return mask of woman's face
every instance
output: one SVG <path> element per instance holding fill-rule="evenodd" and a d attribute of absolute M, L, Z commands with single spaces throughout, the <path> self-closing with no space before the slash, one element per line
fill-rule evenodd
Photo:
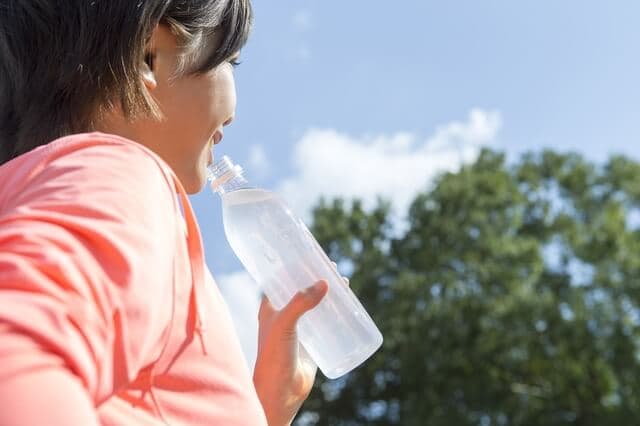
<path fill-rule="evenodd" d="M 203 75 L 174 77 L 178 64 L 179 52 L 175 37 L 168 28 L 161 25 L 154 32 L 150 45 L 151 65 L 143 74 L 146 87 L 157 103 L 164 117 L 160 121 L 153 119 L 143 119 L 132 122 L 120 121 L 114 129 L 105 129 L 129 138 L 146 146 L 155 152 L 171 166 L 187 192 L 192 194 L 200 191 L 206 183 L 206 168 L 212 161 L 212 145 L 219 143 L 223 136 L 223 128 L 233 120 L 236 106 L 236 95 L 232 64 L 228 62 L 223 63 L 216 68 Z"/>

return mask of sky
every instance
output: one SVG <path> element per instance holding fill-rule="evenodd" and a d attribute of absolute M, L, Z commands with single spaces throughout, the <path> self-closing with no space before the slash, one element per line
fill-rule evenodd
<path fill-rule="evenodd" d="M 550 148 L 563 152 L 575 151 L 598 163 L 616 152 L 640 160 L 640 1 L 547 0 L 525 1 L 400 0 L 395 2 L 372 0 L 284 0 L 276 2 L 254 1 L 255 23 L 252 35 L 241 55 L 241 64 L 236 70 L 238 101 L 235 121 L 226 130 L 223 142 L 216 147 L 216 158 L 227 155 L 243 167 L 250 184 L 279 192 L 300 216 L 308 220 L 310 208 L 319 197 L 360 197 L 370 206 L 379 194 L 391 201 L 399 218 L 414 194 L 426 188 L 437 173 L 456 170 L 461 164 L 473 161 L 482 147 L 491 147 L 516 160 L 522 153 Z M 255 356 L 257 297 L 256 287 L 233 254 L 224 235 L 219 197 L 207 189 L 191 198 L 202 232 L 208 265 L 225 295 L 250 366 Z"/>

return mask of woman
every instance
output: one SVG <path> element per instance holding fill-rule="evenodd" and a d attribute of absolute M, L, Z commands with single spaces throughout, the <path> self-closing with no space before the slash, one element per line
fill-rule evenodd
<path fill-rule="evenodd" d="M 258 358 L 251 378 L 222 298 L 205 264 L 198 227 L 186 194 L 199 192 L 206 181 L 206 166 L 212 161 L 211 148 L 222 140 L 224 127 L 233 121 L 236 102 L 233 67 L 250 29 L 252 18 L 250 0 L 36 0 L 5 0 L 0 3 L 0 403 L 0 425 L 159 424 L 288 425 L 311 390 L 316 367 L 299 354 L 295 328 L 298 317 L 315 306 L 328 291 L 322 281 L 297 294 L 283 310 L 276 312 L 266 300 L 261 307 Z"/>

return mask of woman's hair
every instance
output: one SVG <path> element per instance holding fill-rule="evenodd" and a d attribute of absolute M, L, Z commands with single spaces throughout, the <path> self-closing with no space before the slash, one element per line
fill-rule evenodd
<path fill-rule="evenodd" d="M 93 130 L 95 120 L 118 105 L 129 120 L 142 116 L 159 118 L 160 113 L 145 88 L 140 76 L 144 61 L 148 59 L 145 47 L 158 23 L 166 25 L 176 36 L 181 50 L 179 72 L 183 75 L 202 74 L 214 68 L 238 52 L 247 40 L 252 21 L 251 0 L 0 0 L 0 164 L 61 136 Z"/>

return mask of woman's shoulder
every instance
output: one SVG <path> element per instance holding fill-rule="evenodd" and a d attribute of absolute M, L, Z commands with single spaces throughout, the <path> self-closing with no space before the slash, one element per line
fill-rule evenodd
<path fill-rule="evenodd" d="M 94 132 L 90 133 L 75 134 L 57 139 L 42 147 L 42 152 L 33 151 L 34 157 L 45 157 L 49 164 L 55 161 L 76 161 L 88 157 L 98 162 L 85 163 L 87 167 L 101 167 L 112 161 L 133 170 L 150 166 L 171 172 L 169 166 L 153 151 L 141 144 L 129 139 L 111 134 Z"/>
<path fill-rule="evenodd" d="M 147 203 L 172 202 L 175 196 L 175 176 L 169 166 L 155 153 L 139 143 L 114 135 L 102 133 L 88 133 L 68 136 L 53 141 L 46 145 L 37 148 L 14 159 L 0 167 L 0 182 L 4 182 L 0 190 L 0 211 L 9 204 L 21 204 L 35 197 L 39 198 L 48 193 L 58 198 L 62 196 L 74 198 L 77 202 L 83 199 L 98 199 L 115 203 L 125 203 L 135 201 L 143 201 Z"/>
<path fill-rule="evenodd" d="M 132 171 L 143 170 L 150 167 L 158 169 L 170 175 L 173 173 L 170 167 L 158 155 L 143 145 L 132 140 L 112 134 L 94 132 L 65 136 L 43 145 L 13 159 L 0 167 L 0 176 L 6 179 L 10 176 L 20 175 L 22 180 L 26 180 L 37 175 L 47 168 L 58 167 L 64 164 L 72 164 L 76 167 L 90 169 L 98 169 L 111 166 L 116 163 L 119 168 Z"/>

